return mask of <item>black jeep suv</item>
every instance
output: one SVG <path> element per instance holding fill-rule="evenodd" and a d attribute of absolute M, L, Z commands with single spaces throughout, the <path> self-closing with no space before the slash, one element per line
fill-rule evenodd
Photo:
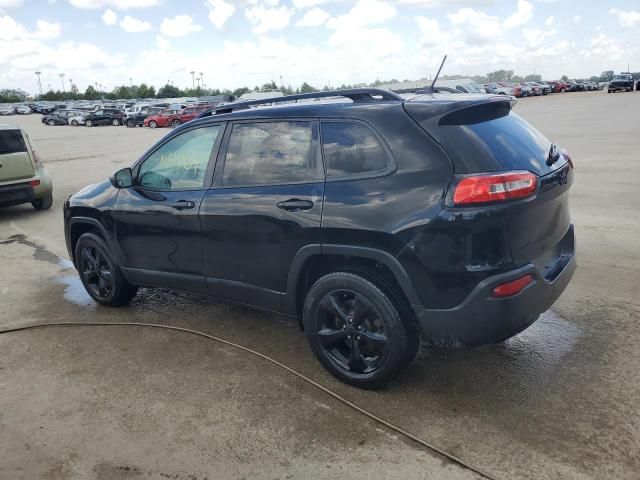
<path fill-rule="evenodd" d="M 187 290 L 297 317 L 318 360 L 337 378 L 359 387 L 374 388 L 385 384 L 411 363 L 419 348 L 421 335 L 434 343 L 474 345 L 505 340 L 526 328 L 560 296 L 575 272 L 574 233 L 567 206 L 574 168 L 568 155 L 510 110 L 516 99 L 504 96 L 423 94 L 406 99 L 388 91 L 371 88 L 299 95 L 219 106 L 169 133 L 131 166 L 115 173 L 110 180 L 86 188 L 67 199 L 64 212 L 68 251 L 89 294 L 99 303 L 115 306 L 129 302 L 140 286 L 156 286 Z"/>

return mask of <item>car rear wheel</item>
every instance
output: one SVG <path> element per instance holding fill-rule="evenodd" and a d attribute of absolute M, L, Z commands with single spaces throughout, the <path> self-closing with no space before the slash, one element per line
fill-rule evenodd
<path fill-rule="evenodd" d="M 322 365 L 333 375 L 342 381 L 361 388 L 371 389 L 380 388 L 392 380 L 413 361 L 419 348 L 420 336 L 407 314 L 408 310 L 402 303 L 401 296 L 393 293 L 388 285 L 375 284 L 363 275 L 347 272 L 336 272 L 321 277 L 310 289 L 305 300 L 303 314 L 304 330 L 313 352 Z"/>
<path fill-rule="evenodd" d="M 55 122 L 54 120 L 50 120 L 46 123 L 50 126 L 55 126 Z"/>
<path fill-rule="evenodd" d="M 93 122 L 90 120 L 86 120 L 85 124 L 87 127 L 91 127 L 93 126 Z"/>
<path fill-rule="evenodd" d="M 136 124 L 134 120 L 128 120 L 126 124 L 127 127 L 130 128 L 135 128 Z"/>
<path fill-rule="evenodd" d="M 78 126 L 79 124 L 80 123 L 76 120 L 72 120 L 71 123 L 72 126 Z"/>
<path fill-rule="evenodd" d="M 180 120 L 174 119 L 171 123 L 171 127 L 175 128 L 179 126 L 181 124 Z"/>
<path fill-rule="evenodd" d="M 31 202 L 33 207 L 38 210 L 47 210 L 52 207 L 53 199 L 52 193 L 49 193 L 48 195 L 39 199 L 37 199 L 32 202 Z"/>
<path fill-rule="evenodd" d="M 98 303 L 109 306 L 120 306 L 128 303 L 137 293 L 138 288 L 132 285 L 125 279 L 115 261 L 112 257 L 106 244 L 100 237 L 92 233 L 85 233 L 79 239 L 76 245 L 75 252 L 76 265 L 83 285 L 91 297 Z"/>
<path fill-rule="evenodd" d="M 112 125 L 115 126 L 119 126 L 121 125 L 120 120 L 116 119 L 113 119 L 112 121 Z"/>
<path fill-rule="evenodd" d="M 149 127 L 152 128 L 157 128 L 157 122 L 152 120 L 152 121 L 149 122 Z"/>

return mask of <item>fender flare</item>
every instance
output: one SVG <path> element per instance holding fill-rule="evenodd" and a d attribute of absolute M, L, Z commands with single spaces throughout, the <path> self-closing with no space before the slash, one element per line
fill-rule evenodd
<path fill-rule="evenodd" d="M 127 280 L 130 280 L 126 272 L 126 268 L 124 268 L 123 257 L 120 250 L 109 234 L 106 228 L 97 218 L 79 216 L 77 217 L 72 217 L 69 221 L 69 228 L 67 242 L 69 254 L 72 262 L 75 267 L 75 253 L 73 250 L 71 239 L 71 233 L 75 224 L 87 224 L 98 228 L 112 253 L 116 256 L 116 260 L 119 266 L 121 271 Z"/>
<path fill-rule="evenodd" d="M 312 257 L 326 255 L 341 255 L 359 258 L 364 258 L 378 262 L 388 268 L 394 276 L 403 293 L 412 305 L 421 303 L 413 285 L 406 271 L 397 258 L 385 251 L 368 247 L 334 244 L 312 244 L 304 247 L 299 250 L 293 260 L 289 269 L 287 281 L 287 291 L 283 301 L 283 308 L 286 313 L 297 315 L 296 300 L 300 283 L 300 277 L 308 260 Z"/>

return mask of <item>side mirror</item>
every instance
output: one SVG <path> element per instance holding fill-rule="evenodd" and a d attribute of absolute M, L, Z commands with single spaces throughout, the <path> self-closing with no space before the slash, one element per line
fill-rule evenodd
<path fill-rule="evenodd" d="M 109 177 L 110 182 L 114 187 L 119 189 L 132 187 L 133 183 L 132 171 L 129 167 L 119 170 Z"/>

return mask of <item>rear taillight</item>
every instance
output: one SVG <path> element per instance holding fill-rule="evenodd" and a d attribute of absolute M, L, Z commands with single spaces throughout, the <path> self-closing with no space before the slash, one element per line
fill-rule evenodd
<path fill-rule="evenodd" d="M 456 206 L 462 206 L 471 204 L 484 203 L 525 198 L 531 196 L 537 190 L 537 181 L 538 177 L 533 173 L 526 171 L 514 171 L 505 173 L 493 174 L 485 174 L 465 176 L 459 181 L 455 188 L 453 196 L 453 204 Z"/>
<path fill-rule="evenodd" d="M 523 277 L 500 285 L 494 288 L 492 292 L 492 296 L 498 298 L 502 298 L 512 296 L 520 293 L 523 289 L 534 281 L 534 279 L 532 275 L 529 274 Z"/>
<path fill-rule="evenodd" d="M 33 180 L 29 181 L 29 185 L 32 187 L 35 187 L 41 184 L 40 180 L 36 179 L 37 180 Z"/>
<path fill-rule="evenodd" d="M 574 168 L 574 165 L 571 157 L 567 150 L 563 149 L 561 149 L 561 152 L 562 154 L 567 160 L 572 169 Z"/>

